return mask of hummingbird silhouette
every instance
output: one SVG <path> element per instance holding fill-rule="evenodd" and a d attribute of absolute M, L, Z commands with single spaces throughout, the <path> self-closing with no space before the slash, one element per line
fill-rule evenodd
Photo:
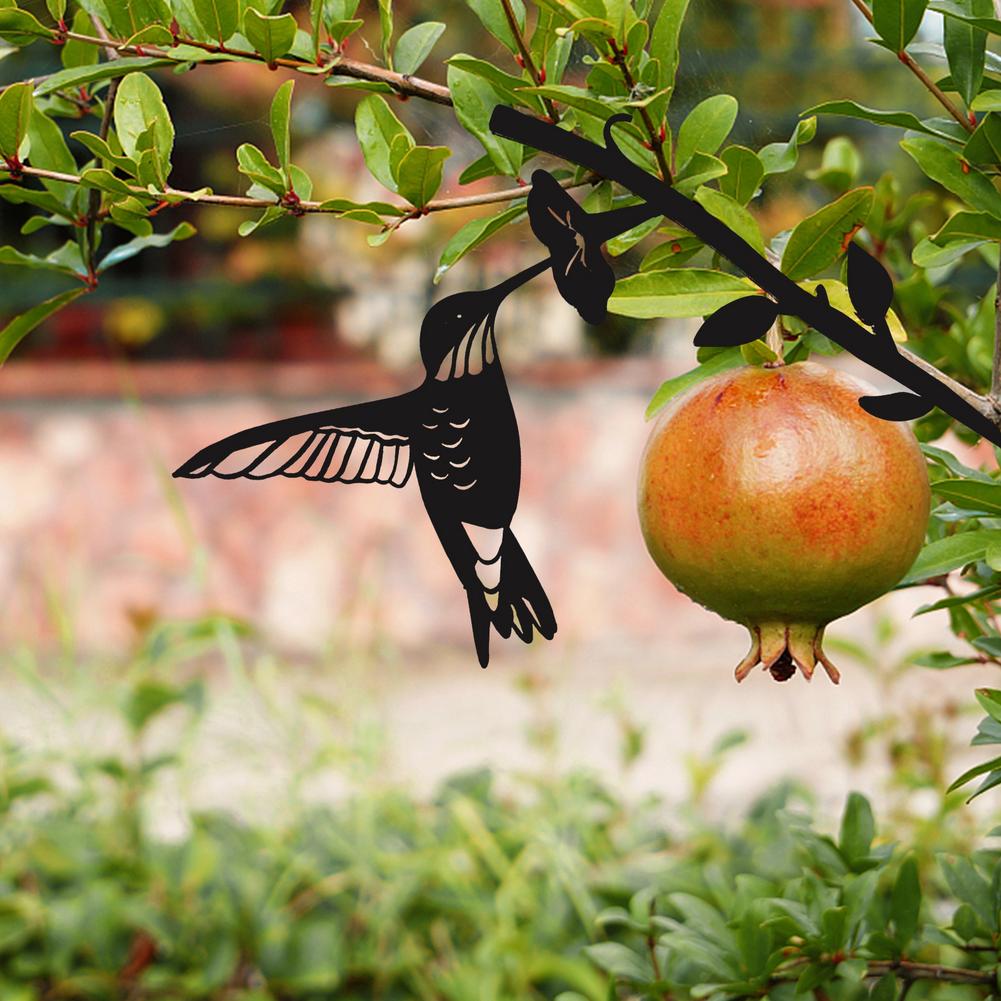
<path fill-rule="evenodd" d="M 474 642 L 480 666 L 488 665 L 491 626 L 505 639 L 513 633 L 528 643 L 536 632 L 550 640 L 558 630 L 552 606 L 511 527 L 519 498 L 521 459 L 518 425 L 497 350 L 493 321 L 500 304 L 511 291 L 552 265 L 547 259 L 493 288 L 452 294 L 430 307 L 420 329 L 420 351 L 426 378 L 416 389 L 398 396 L 289 418 L 238 432 L 202 449 L 173 473 L 175 477 L 267 478 L 282 476 L 341 483 L 380 483 L 402 488 L 415 472 L 424 506 L 453 569 L 466 592 Z"/>

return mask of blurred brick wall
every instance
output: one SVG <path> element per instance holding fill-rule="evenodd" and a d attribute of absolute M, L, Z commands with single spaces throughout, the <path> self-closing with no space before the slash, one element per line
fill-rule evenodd
<path fill-rule="evenodd" d="M 13 365 L 5 369 L 0 399 L 0 637 L 2 648 L 56 646 L 61 635 L 89 650 L 119 650 L 135 638 L 134 621 L 151 615 L 187 616 L 213 610 L 251 619 L 280 649 L 309 652 L 376 637 L 409 651 L 441 644 L 469 644 L 465 601 L 423 511 L 417 487 L 341 486 L 282 479 L 275 481 L 170 480 L 167 472 L 207 443 L 257 423 L 396 392 L 413 383 L 371 365 L 257 367 L 187 364 L 116 370 L 102 366 Z M 662 631 L 664 615 L 679 599 L 647 559 L 634 512 L 635 472 L 647 431 L 642 410 L 665 371 L 664 361 L 636 360 L 532 366 L 511 382 L 522 433 L 524 475 L 515 529 L 558 610 L 561 644 L 634 642 Z M 121 401 L 133 393 L 143 404 Z"/>

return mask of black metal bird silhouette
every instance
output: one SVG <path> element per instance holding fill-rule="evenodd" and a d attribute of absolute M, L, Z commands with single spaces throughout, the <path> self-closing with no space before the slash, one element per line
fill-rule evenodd
<path fill-rule="evenodd" d="M 281 420 L 236 433 L 201 450 L 173 473 L 175 477 L 265 478 L 283 476 L 342 483 L 382 483 L 402 488 L 415 470 L 425 508 L 467 597 L 475 647 L 481 667 L 488 666 L 490 626 L 506 639 L 512 632 L 528 643 L 536 632 L 550 640 L 558 629 L 550 601 L 510 527 L 519 497 L 521 457 L 517 422 L 497 350 L 494 329 L 495 313 L 508 293 L 552 265 L 546 259 L 492 289 L 452 294 L 431 307 L 421 324 L 420 349 L 426 376 L 421 386 L 403 395 Z"/>

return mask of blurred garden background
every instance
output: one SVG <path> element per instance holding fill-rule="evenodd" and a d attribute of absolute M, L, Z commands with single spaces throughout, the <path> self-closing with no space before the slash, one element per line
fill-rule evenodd
<path fill-rule="evenodd" d="M 968 806 L 946 787 L 976 758 L 967 746 L 981 714 L 971 690 L 991 683 L 996 663 L 933 670 L 917 661 L 957 647 L 945 612 L 912 617 L 940 588 L 898 590 L 831 627 L 828 649 L 842 667 L 843 684 L 732 680 L 746 634 L 677 594 L 648 559 L 635 515 L 635 474 L 648 429 L 642 413 L 658 385 L 695 365 L 694 320 L 610 317 L 588 329 L 545 279 L 516 293 L 498 316 L 498 341 L 522 430 L 524 473 L 516 530 L 555 607 L 560 629 L 552 643 L 495 643 L 489 670 L 480 671 L 472 651 L 465 602 L 412 485 L 403 491 L 302 481 L 172 480 L 169 472 L 205 444 L 260 422 L 403 391 L 420 378 L 416 340 L 424 311 L 440 295 L 497 282 L 540 255 L 524 218 L 435 278 L 440 252 L 460 227 L 493 209 L 463 208 L 407 220 L 382 246 L 370 245 L 367 227 L 328 215 L 286 216 L 246 238 L 237 234 L 250 212 L 186 201 L 162 214 L 197 226 L 195 237 L 134 256 L 29 334 L 0 374 L 0 1001 L 64 997 L 509 998 L 616 995 L 583 954 L 602 906 L 625 902 L 667 865 L 681 888 L 701 869 L 742 872 L 752 851 L 798 858 L 778 817 L 789 806 L 835 831 L 851 789 L 870 797 L 886 842 L 904 839 L 928 865 L 934 848 L 967 853 L 988 830 L 997 804 L 988 796 Z M 736 94 L 741 108 L 730 141 L 755 148 L 790 137 L 804 108 L 838 97 L 931 115 L 935 105 L 887 52 L 866 43 L 873 30 L 849 0 L 692 0 L 681 34 L 672 127 L 708 94 Z M 270 151 L 269 104 L 288 71 L 237 61 L 154 75 L 174 118 L 173 186 L 245 193 L 232 150 L 246 141 Z M 891 171 L 905 193 L 931 187 L 888 130 L 860 120 L 822 117 L 795 170 L 771 176 L 750 210 L 768 238 L 789 229 L 830 197 L 828 172 L 843 168 L 864 185 Z M 359 93 L 296 73 L 292 152 L 321 197 L 367 202 L 388 196 L 366 169 L 353 124 Z M 448 26 L 420 75 L 444 84 L 446 54 L 512 61 L 464 2 L 395 2 L 396 31 L 432 19 Z M 416 139 L 452 148 L 438 198 L 491 190 L 490 178 L 460 185 L 459 173 L 483 151 L 446 106 L 413 99 L 392 104 Z M 0 316 L 11 317 L 59 290 L 61 278 L 43 270 L 2 270 Z M 5 83 L 58 70 L 59 49 L 45 42 L 3 55 Z M 2 203 L 0 241 L 44 254 L 59 244 L 47 231 L 21 237 L 31 206 Z M 378 7 L 363 0 L 347 52 L 371 61 L 379 48 Z M 997 469 L 993 451 L 948 437 L 939 441 L 969 464 Z M 993 280 L 983 262 L 954 279 L 976 301 Z M 915 46 L 941 40 L 942 15 L 928 12 Z M 566 80 L 584 78 L 587 47 L 573 46 Z M 618 275 L 637 270 L 642 243 L 613 259 Z M 878 383 L 881 377 L 843 356 L 830 361 Z M 285 6 L 306 24 L 309 4 Z"/>

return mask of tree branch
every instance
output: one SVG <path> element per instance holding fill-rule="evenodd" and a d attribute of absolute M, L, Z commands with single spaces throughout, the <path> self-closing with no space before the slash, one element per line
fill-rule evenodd
<path fill-rule="evenodd" d="M 972 133 L 976 126 L 931 79 L 921 66 L 906 52 L 906 51 L 902 50 L 897 53 L 898 59 L 909 69 L 952 117 L 968 132 Z M 872 12 L 864 0 L 850 0 L 870 24 L 874 23 Z"/>
<path fill-rule="evenodd" d="M 344 76 L 356 79 L 384 83 L 403 96 L 420 98 L 448 106 L 453 104 L 449 88 L 415 76 L 402 74 L 339 55 L 323 66 L 329 76 Z M 60 33 L 65 38 L 110 49 L 118 53 L 169 60 L 180 65 L 190 61 L 168 49 L 154 46 L 134 45 L 122 40 L 98 37 L 72 31 Z M 223 56 L 234 56 L 251 61 L 268 63 L 265 57 L 253 51 L 230 48 L 217 44 L 179 38 L 178 43 Z M 284 57 L 273 60 L 273 65 L 293 70 L 316 69 L 316 64 L 304 59 Z"/>
<path fill-rule="evenodd" d="M 655 128 L 647 107 L 639 107 L 640 116 L 648 135 L 650 145 L 655 157 L 663 179 L 672 182 L 672 172 L 664 154 L 664 139 L 659 128 Z M 623 52 L 618 46 L 614 38 L 609 37 L 608 41 L 612 51 L 614 64 L 619 67 L 625 83 L 632 95 L 636 83 Z"/>
<path fill-rule="evenodd" d="M 990 395 L 990 401 L 995 410 L 1001 411 L 1001 263 L 1000 261 L 996 279 L 995 297 L 994 301 L 995 311 L 995 324 Z"/>
<path fill-rule="evenodd" d="M 425 214 L 506 202 L 526 197 L 533 187 L 529 183 L 517 187 L 471 195 L 431 200 L 420 209 L 409 206 L 399 206 L 400 215 L 392 218 L 416 218 Z M 186 202 L 219 205 L 245 209 L 265 209 L 283 205 L 277 197 L 273 200 L 234 195 L 205 194 L 168 187 L 165 191 L 155 191 L 123 181 L 136 196 L 146 200 L 162 200 L 168 198 L 179 198 Z M 22 176 L 54 180 L 81 186 L 84 178 L 78 175 L 23 165 L 18 172 Z M 328 202 L 302 200 L 295 205 L 295 213 L 329 214 L 338 215 L 348 211 L 342 207 L 331 207 Z M 568 178 L 558 182 L 565 190 L 593 184 L 596 178 L 592 175 L 578 182 Z M 13 173 L 10 168 L 0 164 L 0 175 Z"/>
<path fill-rule="evenodd" d="M 745 240 L 698 204 L 623 156 L 610 136 L 615 117 L 605 124 L 605 148 L 505 106 L 495 108 L 489 125 L 494 133 L 587 168 L 633 192 L 666 217 L 679 224 L 730 261 L 754 283 L 779 303 L 780 313 L 797 316 L 866 363 L 879 370 L 920 397 L 930 406 L 935 403 L 957 420 L 995 444 L 1001 446 L 1001 419 L 985 414 L 967 395 L 954 391 L 952 382 L 932 367 L 917 364 L 910 356 L 901 353 L 890 337 L 874 333 L 829 304 L 826 294 L 811 294 L 774 267 Z"/>
<path fill-rule="evenodd" d="M 501 0 L 501 4 L 520 53 L 521 61 L 536 86 L 542 86 L 545 82 L 545 77 L 536 66 L 530 51 L 514 13 L 510 0 Z M 552 100 L 544 97 L 542 100 L 550 119 L 555 123 L 559 121 L 559 115 Z"/>

